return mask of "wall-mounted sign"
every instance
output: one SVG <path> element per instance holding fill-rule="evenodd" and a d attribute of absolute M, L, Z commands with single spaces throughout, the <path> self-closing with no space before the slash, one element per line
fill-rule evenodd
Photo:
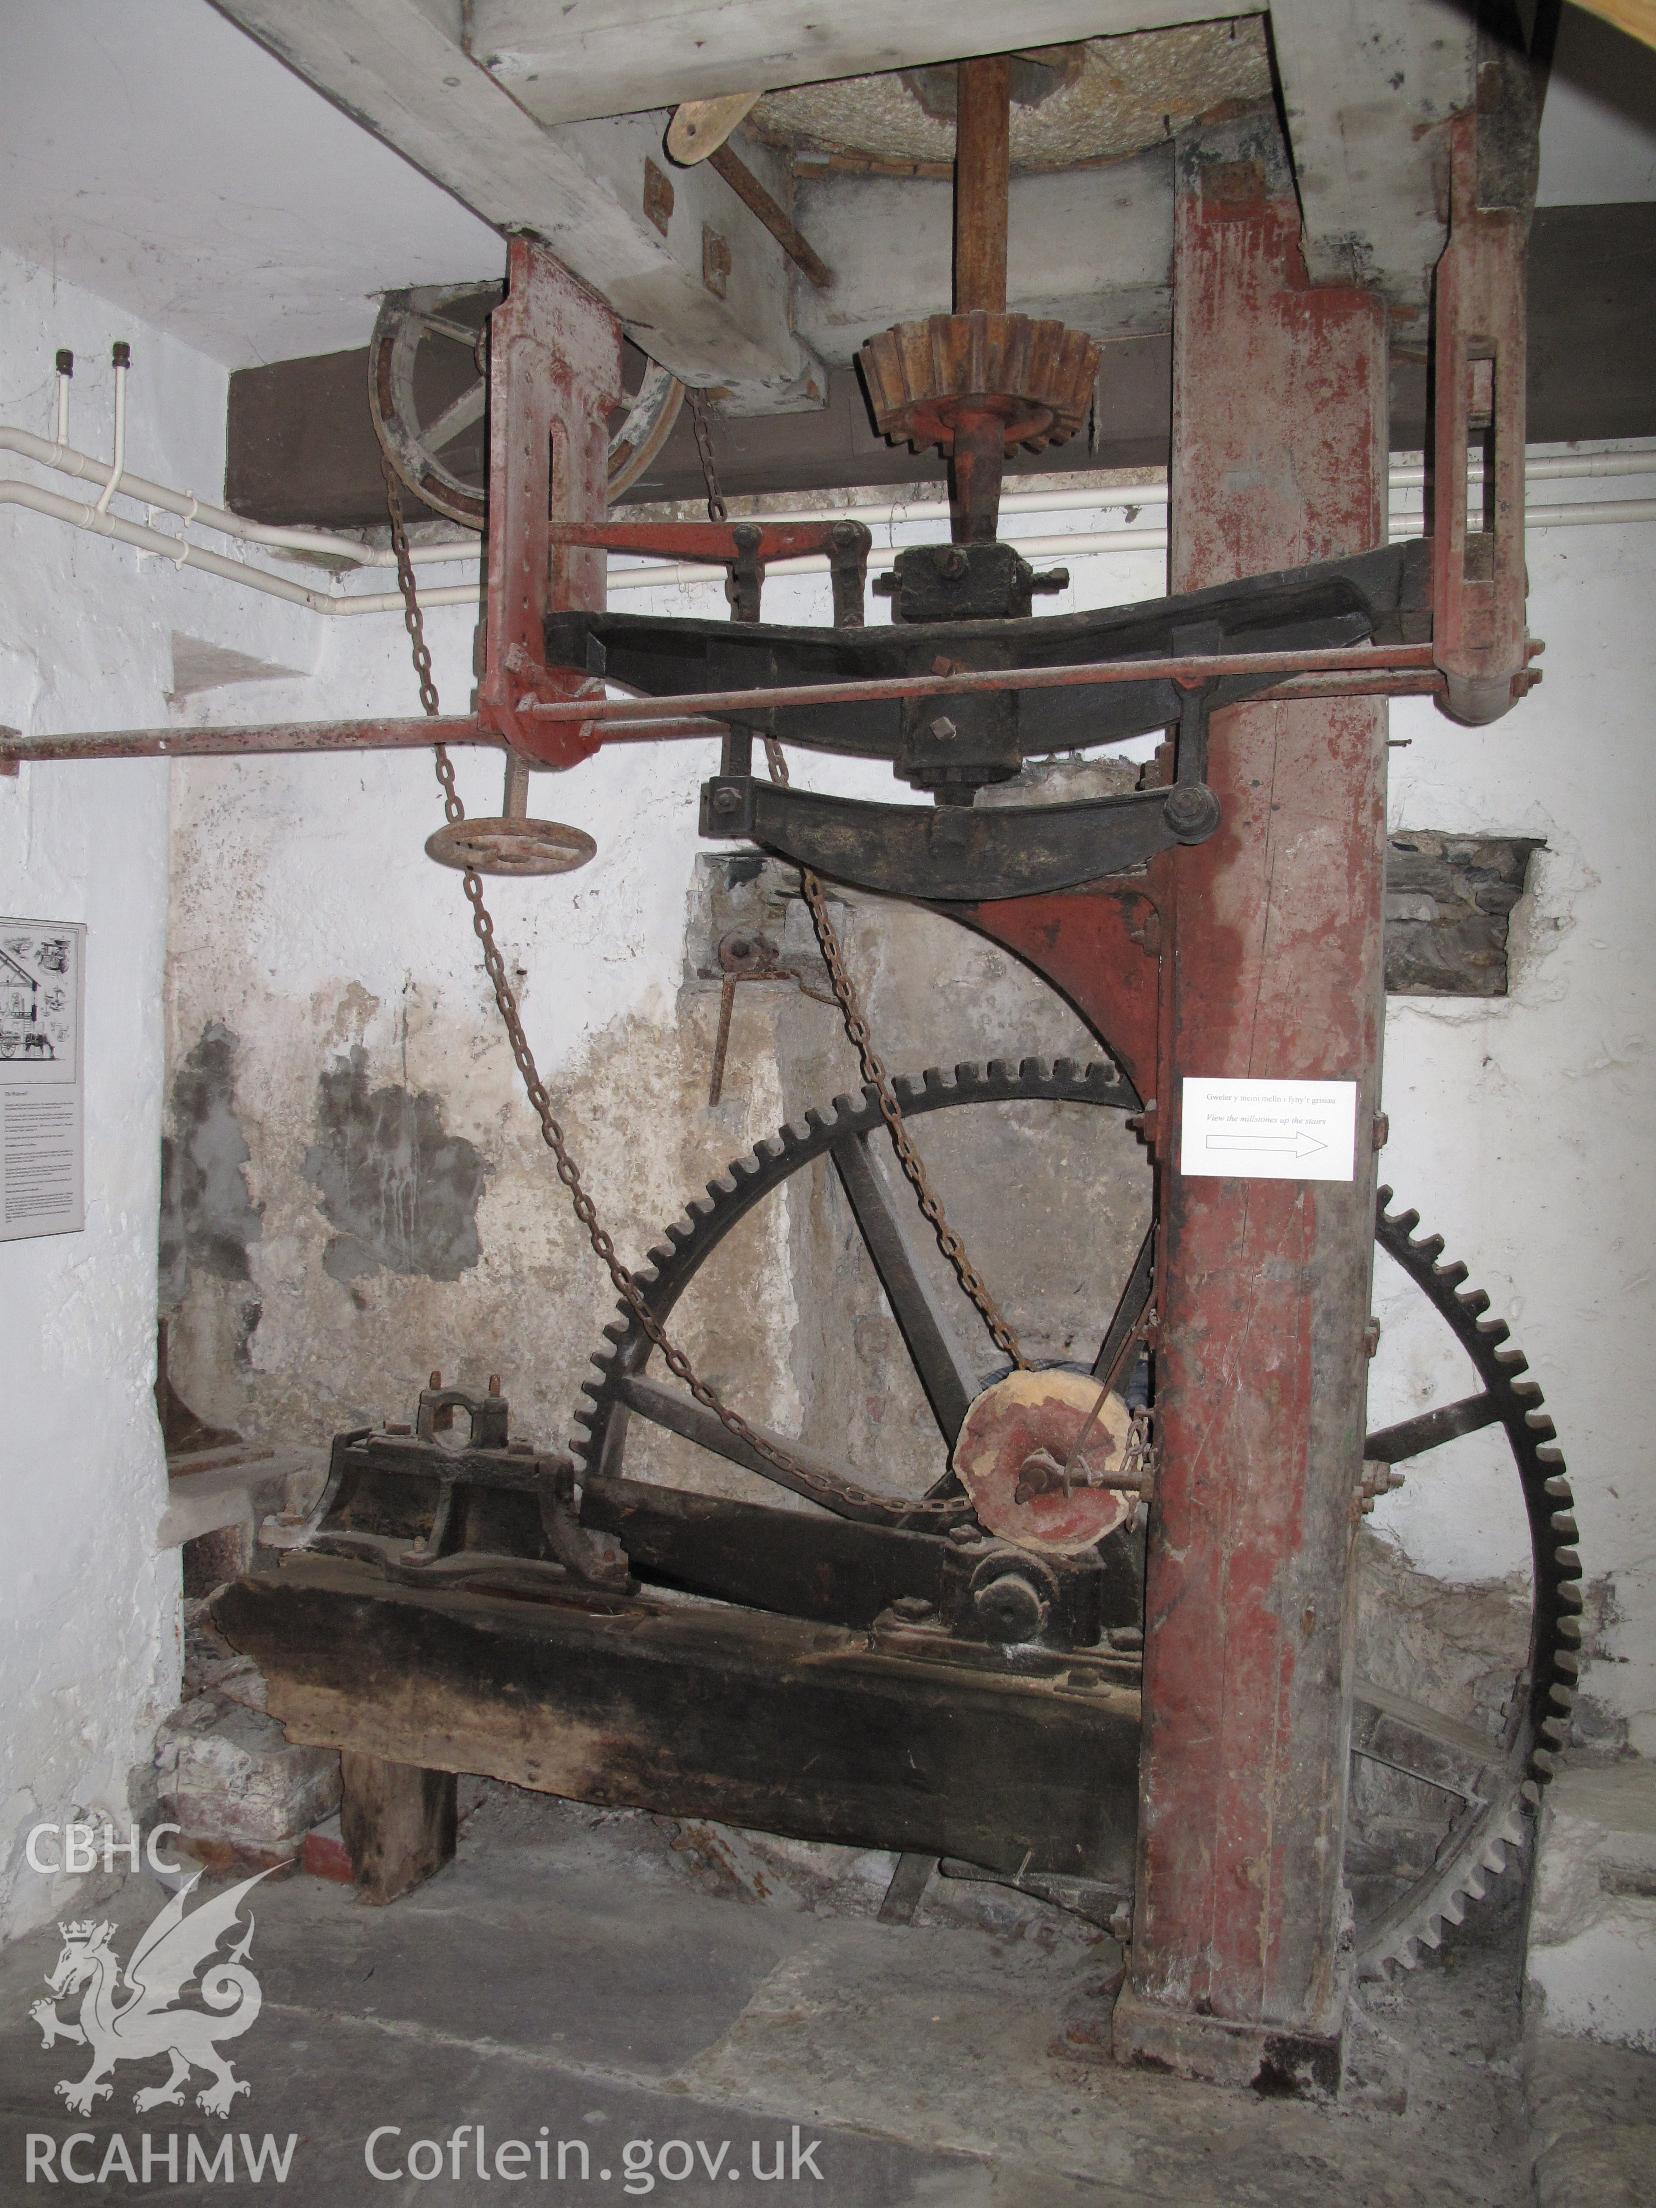
<path fill-rule="evenodd" d="M 84 1227 L 82 1066 L 85 929 L 80 923 L 0 918 L 0 1241 L 77 1231 Z"/>
<path fill-rule="evenodd" d="M 1185 1175 L 1340 1181 L 1354 1179 L 1357 1084 L 1350 1081 L 1185 1078 L 1182 1087 L 1180 1170 Z"/>

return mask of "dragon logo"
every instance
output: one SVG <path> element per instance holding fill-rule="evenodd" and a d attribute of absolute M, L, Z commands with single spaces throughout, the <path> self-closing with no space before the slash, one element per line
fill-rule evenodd
<path fill-rule="evenodd" d="M 251 2092 L 214 2043 L 246 2033 L 263 2006 L 259 1982 L 245 1963 L 255 1924 L 249 1911 L 245 1930 L 225 1961 L 212 1962 L 218 1943 L 234 1929 L 245 1898 L 267 1872 L 260 1872 L 186 1914 L 186 1903 L 201 1874 L 195 1874 L 175 1893 L 140 1938 L 124 1970 L 112 1949 L 113 1923 L 78 1922 L 61 1925 L 64 1947 L 45 1984 L 56 1999 L 82 1994 L 78 2023 L 59 2016 L 55 1999 L 34 2001 L 29 2013 L 41 2027 L 48 2050 L 60 2039 L 91 2049 L 92 2065 L 79 2080 L 60 2080 L 55 2090 L 82 2117 L 114 2091 L 107 2078 L 117 2063 L 169 2057 L 172 2068 L 165 2083 L 136 2090 L 133 2105 L 142 2113 L 162 2105 L 183 2106 L 185 2081 L 193 2067 L 210 2073 L 210 2083 L 196 2095 L 197 2106 L 212 2116 L 227 2116 L 237 2096 Z M 179 1998 L 198 1974 L 203 2009 L 180 2005 Z"/>

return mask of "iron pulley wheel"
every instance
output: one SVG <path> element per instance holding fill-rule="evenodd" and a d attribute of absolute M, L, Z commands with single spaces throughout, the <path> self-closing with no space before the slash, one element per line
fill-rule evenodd
<path fill-rule="evenodd" d="M 505 294 L 499 281 L 460 285 L 428 286 L 387 294 L 377 317 L 369 349 L 369 398 L 376 434 L 400 480 L 431 509 L 472 529 L 484 527 L 487 477 L 487 318 Z M 624 348 L 625 395 L 610 419 L 608 498 L 613 503 L 641 476 L 661 450 L 677 418 L 685 391 L 677 378 L 629 343 Z"/>
<path fill-rule="evenodd" d="M 1529 1616 L 1501 1712 L 1454 1716 L 1365 1677 L 1354 1684 L 1353 1759 L 1448 1807 L 1436 1821 L 1418 1823 L 1395 1861 L 1347 1868 L 1357 1894 L 1356 1959 L 1366 1977 L 1414 1965 L 1525 1844 L 1528 1811 L 1566 1733 L 1577 1665 L 1581 1602 L 1570 1492 L 1539 1389 L 1463 1265 L 1443 1262 L 1441 1239 L 1416 1236 L 1417 1214 L 1389 1211 L 1390 1190 L 1379 1192 L 1376 1242 L 1445 1325 L 1477 1374 L 1474 1393 L 1368 1435 L 1364 1453 L 1370 1473 L 1417 1460 L 1480 1427 L 1500 1428 L 1516 1475 L 1530 1558 Z M 826 1159 L 844 1193 L 946 1452 L 993 1377 L 961 1356 L 961 1340 L 928 1284 L 927 1231 L 907 1190 L 873 1162 L 884 1142 L 879 1096 L 871 1086 L 793 1121 L 728 1168 L 667 1232 L 635 1275 L 654 1319 L 666 1322 L 698 1273 L 735 1227 L 797 1175 Z M 573 1446 L 583 1477 L 623 1475 L 630 1437 L 640 1426 L 672 1433 L 747 1471 L 766 1475 L 766 1465 L 649 1369 L 654 1349 L 634 1313 L 623 1304 L 594 1363 Z M 1125 1113 L 1138 1107 L 1132 1092 L 1109 1065 L 1031 1060 L 930 1070 L 892 1083 L 906 1120 L 966 1107 L 1017 1104 L 1089 1105 Z M 1152 1291 L 1148 1263 L 1141 1251 L 1089 1370 L 1108 1376 Z M 784 1444 L 836 1485 L 878 1501 L 887 1523 L 894 1498 L 862 1487 L 831 1441 L 819 1451 L 810 1435 Z M 944 1469 L 928 1492 L 932 1498 L 961 1494 L 952 1472 Z"/>

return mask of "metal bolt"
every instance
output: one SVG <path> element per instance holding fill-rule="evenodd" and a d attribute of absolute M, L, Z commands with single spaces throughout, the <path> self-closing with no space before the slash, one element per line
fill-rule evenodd
<path fill-rule="evenodd" d="M 401 1437 L 412 1435 L 413 1427 L 409 1424 L 401 1422 L 388 1422 L 383 1430 L 388 1436 Z"/>
<path fill-rule="evenodd" d="M 978 1527 L 971 1524 L 955 1524 L 948 1529 L 947 1538 L 956 1546 L 962 1548 L 977 1545 L 983 1538 Z"/>
<path fill-rule="evenodd" d="M 499 1396 L 501 1388 L 501 1382 L 499 1374 L 489 1374 L 486 1393 L 490 1396 Z"/>
<path fill-rule="evenodd" d="M 1049 570 L 1035 572 L 1031 578 L 1030 588 L 1034 594 L 1058 594 L 1070 586 L 1070 571 L 1066 568 L 1058 567 Z"/>
<path fill-rule="evenodd" d="M 966 555 L 960 547 L 952 545 L 941 550 L 936 557 L 936 569 L 941 576 L 949 580 L 957 580 L 966 573 L 968 564 Z"/>
<path fill-rule="evenodd" d="M 441 1371 L 433 1369 L 429 1377 L 429 1387 L 433 1390 L 440 1390 L 443 1384 Z"/>
<path fill-rule="evenodd" d="M 925 1598 L 914 1594 L 897 1598 L 891 1605 L 892 1614 L 905 1622 L 920 1622 L 932 1614 L 933 1605 Z"/>
<path fill-rule="evenodd" d="M 1376 1112 L 1373 1121 L 1373 1148 L 1377 1152 L 1384 1147 L 1389 1139 L 1389 1116 L 1383 1112 Z"/>
<path fill-rule="evenodd" d="M 1211 788 L 1201 783 L 1179 783 L 1169 790 L 1164 806 L 1164 819 L 1168 828 L 1181 842 L 1195 842 L 1203 840 L 1217 827 L 1220 816 L 1219 800 Z"/>
<path fill-rule="evenodd" d="M 954 740 L 958 732 L 955 723 L 947 715 L 938 715 L 929 724 L 928 733 L 937 742 L 946 744 Z"/>
<path fill-rule="evenodd" d="M 735 788 L 729 785 L 723 785 L 714 790 L 711 801 L 711 809 L 716 815 L 729 816 L 739 811 L 742 803 L 741 793 Z"/>
<path fill-rule="evenodd" d="M 872 584 L 873 594 L 885 597 L 896 596 L 899 586 L 897 577 L 894 571 L 884 571 L 875 577 Z"/>

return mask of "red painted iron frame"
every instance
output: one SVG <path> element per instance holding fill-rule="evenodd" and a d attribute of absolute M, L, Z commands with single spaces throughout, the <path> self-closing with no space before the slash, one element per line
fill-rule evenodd
<path fill-rule="evenodd" d="M 608 742 L 721 737 L 720 711 L 799 708 L 862 696 L 899 697 L 1161 677 L 1194 687 L 1229 673 L 1268 672 L 1280 680 L 1228 716 L 1237 727 L 1275 701 L 1435 694 L 1456 718 L 1489 721 L 1533 683 L 1523 603 L 1523 236 L 1519 218 L 1476 208 L 1471 117 L 1452 129 L 1454 230 L 1438 276 L 1432 644 L 1274 655 L 1187 655 L 1118 667 L 1080 666 L 642 699 L 608 699 L 600 682 L 546 664 L 543 630 L 551 609 L 601 609 L 607 550 L 734 564 L 735 530 L 719 524 L 611 523 L 606 516 L 605 418 L 619 391 L 619 326 L 611 312 L 528 238 L 510 241 L 508 295 L 491 326 L 491 455 L 484 671 L 473 716 L 256 729 L 136 732 L 19 749 L 27 758 L 397 747 L 443 741 L 502 745 L 539 766 L 569 768 Z M 1145 1136 L 1163 1171 L 1162 1278 L 1169 1301 L 1183 1236 L 1202 1237 L 1201 1201 L 1169 1183 L 1167 1155 L 1180 1073 L 1236 1070 L 1189 1063 L 1191 1037 L 1212 1036 L 1229 940 L 1199 889 L 1238 837 L 1265 842 L 1241 767 L 1250 737 L 1236 737 L 1228 822 L 1209 846 L 1156 858 L 1142 875 L 1068 891 L 947 909 L 1018 956 L 1069 1000 L 1147 1101 Z M 1337 1978 L 1327 1876 L 1306 1874 L 1316 1920 L 1292 1935 L 1282 1890 L 1214 1932 L 1214 1894 L 1249 1874 L 1243 1854 L 1186 1864 L 1152 1833 L 1142 1865 L 1134 1987 L 1141 2031 L 1168 2033 L 1169 2061 L 1202 2067 L 1198 2026 L 1338 2033 L 1326 1997 Z M 1152 1604 L 1146 1636 L 1146 1767 L 1189 1794 L 1190 1855 L 1197 1855 L 1212 1728 L 1189 1718 L 1202 1693 L 1200 1637 L 1182 1652 Z M 1323 820 L 1339 823 L 1341 758 L 1363 785 L 1362 822 L 1346 823 L 1353 965 L 1377 971 L 1381 850 L 1372 719 L 1361 706 L 1333 704 L 1319 757 L 1329 800 Z M 831 551 L 832 516 L 817 524 L 763 524 L 744 549 L 763 560 Z M 1378 1067 L 1378 989 L 1371 1019 L 1325 1023 L 1368 1091 Z M 1183 1513 L 1184 1538 L 1200 1552 L 1202 1520 L 1189 1465 L 1164 1464 L 1157 1509 Z M 1239 210 L 1292 261 L 1298 226 L 1290 203 Z M 1327 1831 L 1344 1791 L 1324 1762 L 1325 1802 L 1307 1801 L 1293 1846 Z M 1475 527 L 1467 453 L 1475 434 L 1485 440 L 1489 471 Z M 1368 1224 L 1330 1215 L 1332 1243 L 1367 1249 Z M 1318 1382 L 1285 1404 L 1283 1419 L 1313 1422 Z M 1343 292 L 1325 302 L 1335 322 L 1351 300 L 1354 329 L 1374 303 Z M 1365 524 L 1383 529 L 1383 438 L 1372 456 L 1379 485 Z M 1266 525 L 1242 531 L 1253 551 L 1281 552 Z M 1169 1426 L 1178 1449 L 1178 1354 L 1172 1354 Z M 1202 1603 L 1200 1554 L 1181 1633 Z M 1168 1710 L 1156 1707 L 1162 1679 L 1173 1679 Z M 1307 1327 L 1313 1287 L 1297 1290 Z M 1308 1246 L 1306 1281 L 1322 1258 Z"/>
<path fill-rule="evenodd" d="M 1454 226 L 1437 274 L 1436 385 L 1439 396 L 1433 464 L 1433 639 L 1431 644 L 1280 654 L 1191 654 L 1115 666 L 1075 665 L 643 698 L 607 697 L 603 682 L 546 663 L 543 622 L 549 609 L 602 609 L 606 552 L 730 566 L 738 557 L 734 524 L 612 521 L 606 512 L 605 421 L 620 392 L 619 326 L 609 309 L 527 236 L 509 240 L 507 296 L 490 320 L 490 478 L 484 664 L 474 713 L 429 721 L 406 717 L 243 727 L 100 732 L 25 741 L 0 730 L 0 774 L 28 761 L 416 748 L 429 742 L 506 747 L 538 767 L 571 768 L 606 743 L 719 738 L 721 711 L 806 709 L 836 702 L 1170 678 L 1193 687 L 1229 674 L 1276 673 L 1266 698 L 1431 695 L 1468 722 L 1492 719 L 1537 680 L 1524 622 L 1523 507 L 1523 229 L 1519 217 L 1476 207 L 1473 118 L 1461 118 L 1452 129 Z M 834 517 L 815 523 L 758 523 L 758 562 L 831 553 Z M 1479 437 L 1492 457 L 1488 487 L 1475 528 L 1467 449 Z"/>

